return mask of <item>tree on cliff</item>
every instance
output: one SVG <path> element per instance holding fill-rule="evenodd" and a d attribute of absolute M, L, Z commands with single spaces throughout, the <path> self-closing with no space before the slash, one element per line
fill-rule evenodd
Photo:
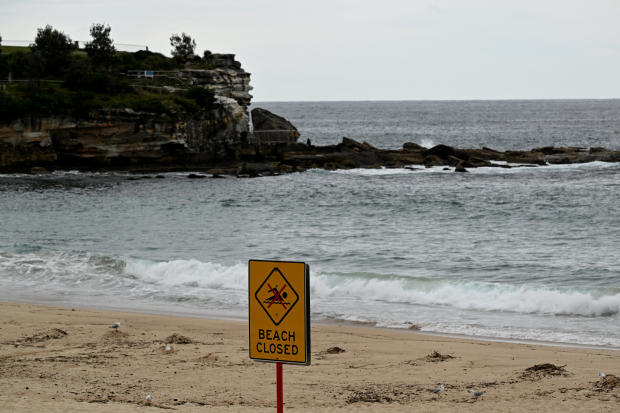
<path fill-rule="evenodd" d="M 85 48 L 88 55 L 96 65 L 101 65 L 109 67 L 109 65 L 113 62 L 116 52 L 113 41 L 110 36 L 111 27 L 100 24 L 93 24 L 90 29 L 90 34 L 93 40 L 86 43 Z"/>
<path fill-rule="evenodd" d="M 70 54 L 75 48 L 74 44 L 68 36 L 48 25 L 46 27 L 37 29 L 37 35 L 34 42 L 30 47 L 32 54 L 40 57 L 43 65 L 43 75 L 59 76 L 70 60 Z"/>
<path fill-rule="evenodd" d="M 171 52 L 174 57 L 184 61 L 190 60 L 194 55 L 194 50 L 196 46 L 196 42 L 188 35 L 183 32 L 180 36 L 177 34 L 173 34 L 170 38 L 170 43 L 173 48 Z"/>

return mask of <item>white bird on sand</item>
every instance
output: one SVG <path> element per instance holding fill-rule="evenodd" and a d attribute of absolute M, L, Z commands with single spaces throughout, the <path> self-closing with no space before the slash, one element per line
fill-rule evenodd
<path fill-rule="evenodd" d="M 600 372 L 598 373 L 599 377 L 604 378 L 606 377 L 606 374 L 602 372 Z"/>
<path fill-rule="evenodd" d="M 476 398 L 477 398 L 481 396 L 486 392 L 484 391 L 478 391 L 471 389 L 470 388 L 469 393 L 470 393 Z"/>
<path fill-rule="evenodd" d="M 445 388 L 445 384 L 440 384 L 439 388 L 434 389 L 430 390 L 433 392 L 431 393 L 440 394 Z"/>
<path fill-rule="evenodd" d="M 171 347 L 170 344 L 166 344 L 165 349 L 166 353 L 167 352 L 171 351 Z"/>
<path fill-rule="evenodd" d="M 116 322 L 112 325 L 108 327 L 110 328 L 116 329 L 120 328 L 120 322 Z"/>
<path fill-rule="evenodd" d="M 149 405 L 151 403 L 153 398 L 152 395 L 148 394 L 146 397 L 146 401 Z"/>

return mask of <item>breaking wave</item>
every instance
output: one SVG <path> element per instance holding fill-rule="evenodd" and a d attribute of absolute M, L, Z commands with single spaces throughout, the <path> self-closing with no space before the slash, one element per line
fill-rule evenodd
<path fill-rule="evenodd" d="M 451 307 L 466 310 L 514 312 L 528 314 L 572 315 L 589 317 L 614 315 L 620 313 L 620 290 L 602 289 L 590 291 L 567 289 L 553 289 L 536 286 L 522 286 L 477 282 L 434 281 L 427 279 L 412 279 L 404 277 L 393 279 L 346 277 L 336 283 L 329 275 L 318 275 L 312 281 L 312 289 L 320 297 L 325 296 L 336 297 L 343 296 L 397 303 Z"/>
<path fill-rule="evenodd" d="M 0 253 L 0 277 L 8 281 L 33 288 L 55 289 L 64 293 L 106 295 L 131 299 L 155 299 L 171 302 L 196 302 L 204 305 L 210 303 L 218 307 L 238 308 L 242 312 L 247 301 L 247 263 L 229 265 L 195 260 L 175 260 L 158 262 L 132 258 L 113 257 L 88 253 L 53 253 L 40 251 L 20 254 Z M 592 317 L 605 317 L 620 313 L 620 288 L 579 289 L 542 287 L 537 285 L 516 285 L 480 282 L 468 282 L 358 273 L 347 274 L 323 272 L 314 272 L 311 279 L 312 299 L 322 301 L 356 300 L 364 302 L 390 303 L 404 305 L 431 306 L 488 312 L 504 312 Z M 346 310 L 351 316 L 355 316 L 355 306 Z"/>

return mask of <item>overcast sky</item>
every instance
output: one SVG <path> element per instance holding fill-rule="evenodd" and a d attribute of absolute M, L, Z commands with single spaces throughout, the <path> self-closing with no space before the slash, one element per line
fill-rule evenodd
<path fill-rule="evenodd" d="M 110 24 L 113 38 L 118 43 L 145 44 L 152 50 L 170 55 L 169 36 L 173 33 L 187 32 L 196 40 L 199 55 L 205 49 L 222 53 L 235 53 L 245 69 L 252 73 L 255 101 L 468 99 L 620 98 L 620 0 L 307 0 L 151 0 L 0 0 L 0 33 L 5 40 L 33 40 L 37 28 L 49 24 L 63 31 L 75 40 L 89 40 L 89 26 L 94 22 Z"/>

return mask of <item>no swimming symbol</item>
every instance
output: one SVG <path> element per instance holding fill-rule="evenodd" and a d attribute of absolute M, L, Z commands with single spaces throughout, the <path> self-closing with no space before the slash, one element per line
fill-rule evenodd
<path fill-rule="evenodd" d="M 265 300 L 264 303 L 269 305 L 266 307 L 269 308 L 275 303 L 279 303 L 286 309 L 288 308 L 285 306 L 291 303 L 283 301 L 288 297 L 287 292 L 283 292 L 287 285 L 284 285 L 280 291 L 278 291 L 277 286 L 273 289 L 269 283 L 266 284 L 273 293 L 273 295 Z"/>
<path fill-rule="evenodd" d="M 259 303 L 271 320 L 276 326 L 280 324 L 286 316 L 299 300 L 298 295 L 281 271 L 276 266 L 255 293 L 255 297 Z"/>

